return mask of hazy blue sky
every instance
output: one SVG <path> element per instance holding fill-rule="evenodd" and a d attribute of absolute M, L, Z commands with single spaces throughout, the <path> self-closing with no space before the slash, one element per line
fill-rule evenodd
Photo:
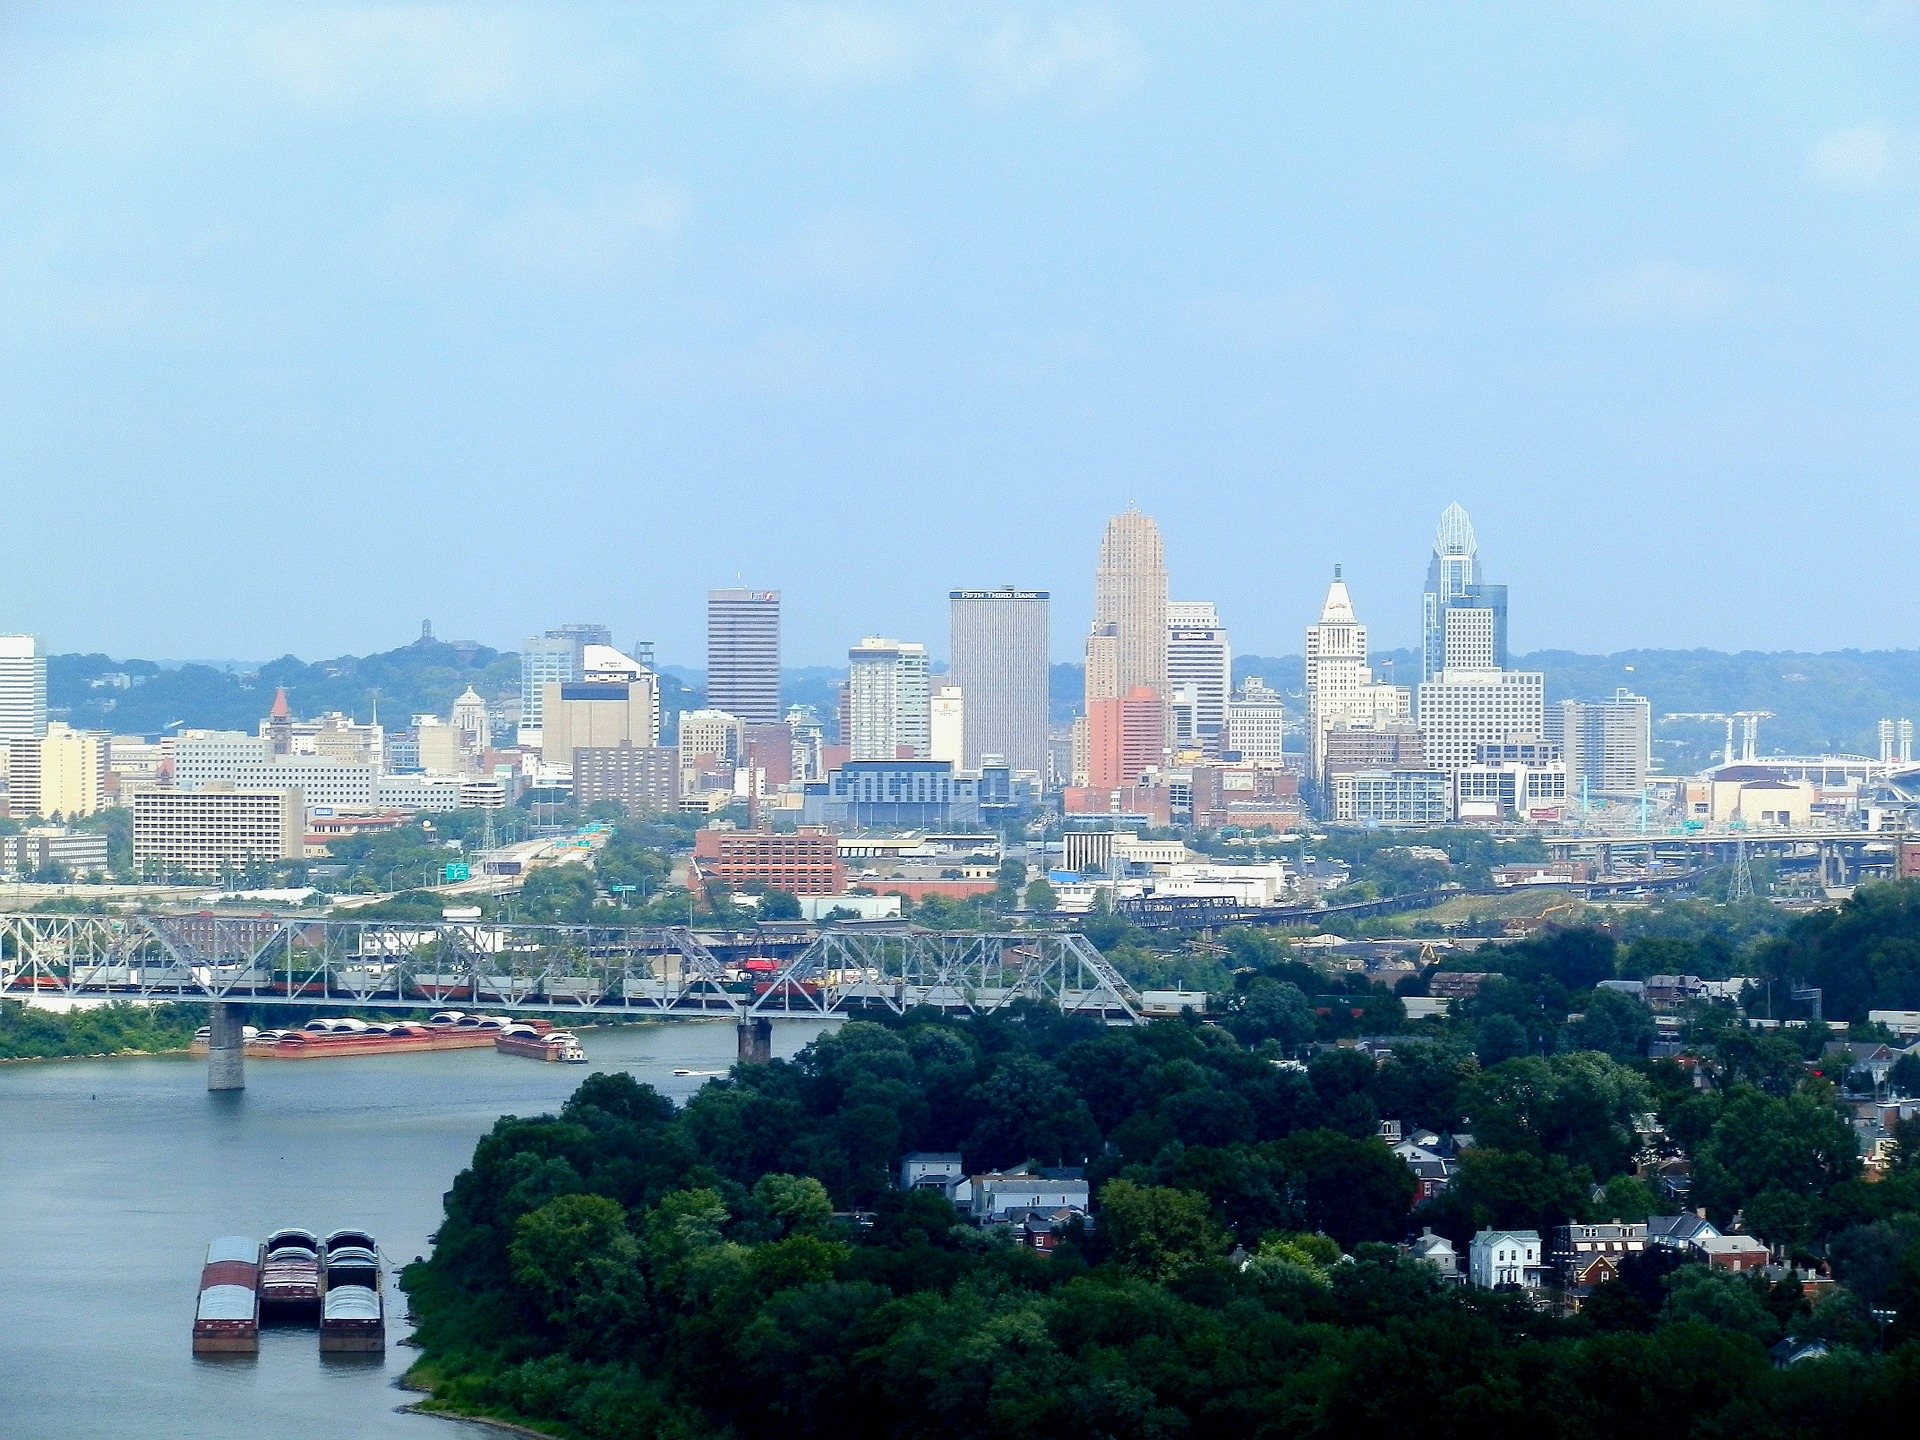
<path fill-rule="evenodd" d="M 1010 581 L 1054 590 L 1058 653 L 1077 655 L 1103 517 L 1133 497 L 1163 523 L 1176 598 L 1216 598 L 1242 651 L 1292 652 L 1337 559 L 1381 645 L 1408 642 L 1434 519 L 1456 497 L 1472 511 L 1492 577 L 1511 583 L 1516 647 L 1912 645 L 1920 425 L 1920 10 L 1912 4 L 1647 3 L 846 6 L 122 4 L 24 1 L 0 7 L 0 444 L 6 565 L 0 627 L 40 630 L 53 648 L 169 656 L 363 652 L 435 628 L 501 645 L 565 619 L 601 619 L 698 664 L 704 588 L 741 580 L 786 591 L 790 663 L 830 660 L 873 631 L 945 644 L 945 589 Z"/>

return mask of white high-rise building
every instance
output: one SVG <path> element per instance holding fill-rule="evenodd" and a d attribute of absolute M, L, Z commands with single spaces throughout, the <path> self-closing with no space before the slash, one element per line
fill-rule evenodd
<path fill-rule="evenodd" d="M 1310 774 L 1318 780 L 1324 771 L 1324 736 L 1338 725 L 1393 723 L 1406 719 L 1411 710 L 1407 687 L 1376 683 L 1372 677 L 1366 627 L 1358 620 L 1340 570 L 1337 566 L 1318 621 L 1307 629 L 1305 655 L 1308 714 L 1307 732 Z"/>
<path fill-rule="evenodd" d="M 47 677 L 46 660 L 39 638 L 31 635 L 0 635 L 0 740 L 15 738 L 38 738 L 47 732 Z"/>
<path fill-rule="evenodd" d="M 1483 747 L 1504 745 L 1517 740 L 1541 740 L 1544 727 L 1544 676 L 1539 672 L 1522 672 L 1487 668 L 1446 670 L 1419 685 L 1417 719 L 1423 736 L 1425 763 L 1431 768 L 1451 773 L 1481 762 Z"/>
<path fill-rule="evenodd" d="M 930 754 L 930 698 L 928 656 L 923 644 L 869 636 L 850 649 L 848 690 L 850 759 L 859 760 L 925 759 Z"/>
<path fill-rule="evenodd" d="M 968 702 L 964 692 L 959 686 L 940 686 L 933 692 L 930 703 L 929 759 L 953 763 L 956 770 L 967 768 L 965 759 L 968 719 Z"/>
<path fill-rule="evenodd" d="M 1646 786 L 1651 767 L 1651 702 L 1622 687 L 1611 700 L 1595 702 L 1564 700 L 1545 710 L 1543 738 L 1561 748 L 1567 771 L 1568 799 L 1575 802 L 1639 799 Z"/>
<path fill-rule="evenodd" d="M 1257 676 L 1249 676 L 1228 702 L 1224 749 L 1239 755 L 1244 762 L 1279 764 L 1283 761 L 1284 736 L 1284 709 L 1280 696 Z"/>
<path fill-rule="evenodd" d="M 1167 686 L 1167 657 L 1168 589 L 1163 545 L 1156 523 L 1149 517 L 1132 507 L 1110 520 L 1101 542 L 1094 594 L 1094 630 L 1111 625 L 1117 640 L 1115 695 L 1124 696 L 1144 685 L 1164 700 Z"/>
<path fill-rule="evenodd" d="M 1229 639 L 1213 602 L 1168 602 L 1166 676 L 1171 693 L 1183 686 L 1193 687 L 1194 736 L 1175 736 L 1179 740 L 1190 739 L 1205 746 L 1218 740 L 1225 730 L 1228 698 L 1231 690 L 1231 655 Z"/>

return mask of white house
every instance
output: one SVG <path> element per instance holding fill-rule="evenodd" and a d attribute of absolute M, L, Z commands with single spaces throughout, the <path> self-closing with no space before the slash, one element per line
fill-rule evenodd
<path fill-rule="evenodd" d="M 1032 1211 L 1050 1212 L 1065 1209 L 1086 1213 L 1089 1206 L 1090 1189 L 1087 1180 L 1071 1178 L 1051 1178 L 1025 1173 L 989 1173 L 972 1179 L 972 1215 L 979 1223 L 990 1224 Z"/>
<path fill-rule="evenodd" d="M 1505 1231 L 1485 1230 L 1475 1234 L 1471 1242 L 1469 1258 L 1469 1281 L 1475 1287 L 1489 1290 L 1508 1285 L 1531 1289 L 1541 1284 L 1545 1274 L 1541 1238 L 1537 1231 Z"/>
<path fill-rule="evenodd" d="M 960 1152 L 912 1152 L 902 1158 L 899 1175 L 899 1188 L 905 1191 L 924 1189 L 935 1190 L 957 1205 L 965 1205 L 972 1199 Z"/>

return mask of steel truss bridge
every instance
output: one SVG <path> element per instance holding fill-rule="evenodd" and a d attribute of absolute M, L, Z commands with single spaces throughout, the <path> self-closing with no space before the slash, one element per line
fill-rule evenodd
<path fill-rule="evenodd" d="M 1073 932 L 986 934 L 932 932 L 897 926 L 878 931 L 822 929 L 806 939 L 785 933 L 763 947 L 689 929 L 178 915 L 72 915 L 0 913 L 0 997 L 200 1002 L 216 1005 L 216 1030 L 236 1005 L 417 1009 L 464 1005 L 505 1012 L 558 1014 L 573 1018 L 732 1019 L 739 1023 L 894 1013 L 923 1008 L 988 1014 L 1023 999 L 1120 1024 L 1141 1020 L 1141 998 L 1085 937 Z"/>

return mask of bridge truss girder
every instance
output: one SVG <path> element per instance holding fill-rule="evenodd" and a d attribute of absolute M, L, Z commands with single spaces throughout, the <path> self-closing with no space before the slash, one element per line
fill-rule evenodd
<path fill-rule="evenodd" d="M 725 964 L 689 929 L 208 916 L 0 914 L 0 995 L 406 1009 L 467 1005 L 511 1011 L 641 1018 L 800 1018 L 905 1011 L 927 1005 L 950 1011 L 988 1012 L 1025 998 L 1124 1023 L 1139 1019 L 1139 998 L 1090 943 L 1077 933 L 985 935 L 912 931 L 866 934 L 827 930 L 771 970 Z"/>

